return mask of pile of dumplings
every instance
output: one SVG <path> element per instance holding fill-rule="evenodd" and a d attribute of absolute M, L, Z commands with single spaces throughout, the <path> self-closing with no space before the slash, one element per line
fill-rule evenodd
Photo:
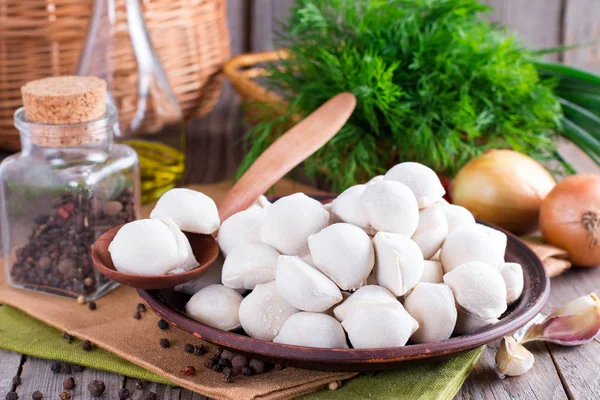
<path fill-rule="evenodd" d="M 434 171 L 418 163 L 404 162 L 363 184 L 350 187 L 329 204 L 324 205 L 300 192 L 284 197 L 271 204 L 263 197 L 249 208 L 234 215 L 221 223 L 217 237 L 222 257 L 204 275 L 175 289 L 193 295 L 185 307 L 189 316 L 209 326 L 228 331 L 241 329 L 252 338 L 284 344 L 324 348 L 376 348 L 404 346 L 408 343 L 427 343 L 445 340 L 454 335 L 468 334 L 497 322 L 509 305 L 520 297 L 523 287 L 523 274 L 520 264 L 504 262 L 507 239 L 505 233 L 477 223 L 471 213 L 463 207 L 449 204 L 442 198 L 445 191 Z M 162 207 L 156 218 L 171 218 L 183 231 L 182 218 L 169 214 L 178 207 Z"/>

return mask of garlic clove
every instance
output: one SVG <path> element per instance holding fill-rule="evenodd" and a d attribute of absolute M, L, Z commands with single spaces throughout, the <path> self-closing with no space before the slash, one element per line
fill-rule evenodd
<path fill-rule="evenodd" d="M 261 340 L 270 341 L 278 335 L 283 325 L 287 319 L 299 311 L 299 310 L 287 303 L 277 290 L 276 283 L 277 282 L 273 281 L 268 283 L 256 285 L 255 289 L 243 299 L 239 307 L 239 319 L 242 327 L 247 334 L 252 337 Z"/>
<path fill-rule="evenodd" d="M 442 199 L 440 203 L 448 224 L 448 234 L 460 227 L 466 226 L 475 225 L 476 223 L 475 219 L 471 212 L 465 208 L 461 206 L 450 204 L 446 201 Z"/>
<path fill-rule="evenodd" d="M 282 254 L 289 255 L 298 255 L 308 252 L 308 237 L 320 231 L 329 224 L 329 214 L 321 203 L 300 192 L 281 198 L 266 209 L 266 214 L 261 229 L 261 241 L 271 246 Z"/>
<path fill-rule="evenodd" d="M 350 187 L 340 194 L 331 204 L 332 206 L 331 211 L 339 220 L 359 227 L 369 234 L 373 234 L 375 233 L 373 229 L 370 225 L 366 213 L 362 208 L 359 201 L 366 188 L 366 185 L 357 185 Z"/>
<path fill-rule="evenodd" d="M 378 183 L 384 180 L 384 175 L 379 175 L 375 176 L 365 183 L 365 185 L 370 185 Z"/>
<path fill-rule="evenodd" d="M 375 277 L 378 283 L 390 291 L 397 296 L 401 296 L 405 294 L 418 283 L 422 276 L 424 267 L 424 261 L 422 253 L 417 244 L 409 238 L 403 235 L 385 232 L 378 232 L 373 239 L 373 243 L 376 254 Z"/>
<path fill-rule="evenodd" d="M 211 234 L 219 229 L 220 221 L 218 211 L 215 202 L 208 196 L 200 192 L 188 189 L 180 188 L 176 188 L 170 190 L 163 194 L 150 214 L 150 218 L 159 218 L 168 217 L 172 218 L 182 231 L 205 234 Z"/>
<path fill-rule="evenodd" d="M 390 291 L 380 286 L 372 285 L 368 285 L 360 288 L 352 294 L 333 310 L 335 318 L 341 322 L 352 312 L 357 309 L 374 305 L 385 304 L 394 304 L 399 303 L 395 296 Z"/>
<path fill-rule="evenodd" d="M 499 322 L 499 318 L 483 319 L 474 315 L 470 314 L 460 307 L 457 307 L 457 319 L 453 334 L 458 335 L 463 335 L 470 334 L 479 330 L 485 327 L 495 324 Z"/>
<path fill-rule="evenodd" d="M 444 272 L 441 263 L 437 261 L 425 260 L 424 265 L 423 273 L 419 282 L 439 283 L 443 283 L 443 278 Z"/>
<path fill-rule="evenodd" d="M 502 276 L 506 285 L 507 291 L 507 300 L 508 304 L 515 302 L 521 295 L 524 285 L 524 280 L 522 268 L 520 264 L 508 262 L 504 264 L 500 270 Z"/>
<path fill-rule="evenodd" d="M 369 224 L 377 231 L 383 231 L 401 234 L 410 237 L 414 234 L 418 226 L 419 212 L 417 201 L 415 196 L 408 186 L 398 182 L 385 180 L 378 183 L 366 186 L 364 192 L 360 198 L 360 204 L 366 214 Z"/>
<path fill-rule="evenodd" d="M 436 203 L 419 211 L 419 221 L 417 229 L 412 236 L 412 240 L 418 245 L 422 252 L 425 259 L 431 259 L 441 247 L 448 234 L 448 225 L 441 204 Z"/>
<path fill-rule="evenodd" d="M 325 275 L 298 257 L 280 255 L 277 260 L 276 275 L 276 282 L 277 288 L 282 297 L 290 304 L 300 310 L 314 312 L 324 312 L 342 300 L 342 295 L 338 287 Z"/>
<path fill-rule="evenodd" d="M 321 348 L 348 348 L 345 333 L 341 325 L 337 320 L 330 316 L 325 314 L 308 312 L 300 312 L 293 315 L 286 320 L 279 333 L 273 340 L 274 343 Z"/>
<path fill-rule="evenodd" d="M 421 164 L 413 162 L 404 162 L 392 167 L 385 175 L 384 179 L 402 183 L 409 187 L 416 197 L 420 209 L 425 208 L 433 204 L 441 199 L 445 193 L 445 191 L 436 173 L 430 168 Z"/>
<path fill-rule="evenodd" d="M 404 302 L 404 306 L 407 312 L 418 322 L 419 326 L 417 330 L 411 337 L 411 341 L 417 343 L 427 343 L 445 340 L 451 336 L 455 327 L 457 316 L 457 312 L 453 295 L 449 287 L 443 284 L 429 283 L 425 283 L 421 282 L 416 285 L 405 298 Z"/>
<path fill-rule="evenodd" d="M 542 320 L 529 326 L 526 331 L 520 343 L 538 340 L 551 342 L 567 346 L 572 346 L 586 343 L 594 339 L 600 331 L 600 300 L 594 292 L 588 295 L 579 297 L 560 307 Z"/>
<path fill-rule="evenodd" d="M 519 376 L 529 371 L 534 363 L 534 357 L 532 353 L 528 351 L 525 347 L 518 343 L 514 338 L 507 336 L 502 339 L 500 346 L 496 353 L 495 362 L 496 369 L 500 377 L 503 378 L 506 376 Z"/>
<path fill-rule="evenodd" d="M 260 231 L 265 215 L 265 210 L 259 207 L 252 206 L 246 210 L 237 213 L 222 222 L 217 238 L 219 246 L 224 255 L 228 255 L 234 248 L 253 243 L 261 243 Z"/>
<path fill-rule="evenodd" d="M 506 293 L 506 286 L 503 278 L 499 271 L 493 267 L 481 262 L 474 261 L 463 264 L 457 267 L 450 272 L 445 274 L 443 278 L 445 283 L 449 286 L 453 293 L 457 303 L 468 312 L 477 316 L 482 319 L 486 319 L 499 318 L 503 312 L 507 310 Z"/>
<path fill-rule="evenodd" d="M 498 244 L 481 225 L 471 225 L 462 227 L 455 230 L 448 235 L 442 247 L 440 259 L 445 272 L 448 273 L 458 266 L 469 262 L 476 261 L 490 265 L 496 268 L 500 267 L 504 262 L 504 252 L 501 251 L 502 243 Z"/>
<path fill-rule="evenodd" d="M 308 243 L 312 260 L 319 270 L 327 276 L 343 290 L 353 290 L 365 285 L 368 277 L 374 267 L 374 252 L 370 237 L 361 229 L 353 225 L 345 223 L 340 223 L 329 226 L 308 238 Z"/>
<path fill-rule="evenodd" d="M 404 308 L 398 301 L 396 304 L 380 304 L 367 307 L 358 308 L 352 311 L 342 323 L 342 325 L 348 334 L 350 342 L 354 348 L 379 348 L 400 347 L 405 345 L 410 337 L 418 328 L 418 323 Z"/>
<path fill-rule="evenodd" d="M 267 283 L 275 280 L 276 266 L 279 254 L 274 248 L 262 243 L 253 243 L 234 248 L 225 259 L 222 272 L 222 283 L 227 287 L 234 289 L 254 289 L 257 284 Z"/>
<path fill-rule="evenodd" d="M 202 289 L 192 296 L 186 305 L 186 313 L 192 318 L 202 323 L 215 328 L 228 331 L 237 329 L 241 326 L 238 312 L 243 298 L 239 293 L 234 290 L 218 284 L 213 284 Z"/>

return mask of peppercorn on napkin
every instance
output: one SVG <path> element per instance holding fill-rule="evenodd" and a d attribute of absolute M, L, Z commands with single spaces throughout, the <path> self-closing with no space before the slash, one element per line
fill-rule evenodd
<path fill-rule="evenodd" d="M 173 327 L 163 332 L 157 328 L 158 317 L 148 310 L 139 320 L 132 318 L 140 299 L 134 289 L 121 287 L 97 301 L 97 309 L 93 311 L 69 299 L 14 289 L 4 283 L 4 274 L 0 270 L 0 302 L 14 307 L 0 306 L 0 347 L 21 353 L 78 364 L 163 383 L 169 382 L 216 399 L 283 399 L 301 396 L 321 389 L 331 382 L 353 378 L 358 374 L 314 371 L 292 368 L 269 372 L 251 377 L 236 376 L 232 383 L 222 383 L 220 375 L 202 366 L 205 357 L 184 353 L 183 346 L 187 343 L 199 344 L 200 340 Z M 445 361 L 385 372 L 372 377 L 358 377 L 335 391 L 320 391 L 309 398 L 346 399 L 368 398 L 395 399 L 418 397 L 422 399 L 444 399 L 453 397 L 467 377 L 480 355 L 481 349 Z M 284 195 L 299 191 L 315 192 L 310 188 L 284 180 L 275 186 L 274 195 Z M 219 201 L 231 185 L 226 183 L 193 187 Z M 77 338 L 91 340 L 97 347 L 89 352 L 84 352 L 78 343 L 68 344 L 61 336 L 60 331 L 65 331 Z M 197 369 L 196 376 L 184 376 L 179 372 L 189 364 Z M 163 349 L 159 346 L 160 338 L 168 338 L 171 348 Z"/>

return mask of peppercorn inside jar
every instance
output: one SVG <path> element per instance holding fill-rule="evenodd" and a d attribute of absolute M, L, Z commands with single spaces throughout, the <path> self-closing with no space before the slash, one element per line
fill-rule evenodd
<path fill-rule="evenodd" d="M 91 260 L 91 246 L 99 236 L 110 228 L 137 219 L 139 207 L 139 171 L 137 155 L 129 146 L 113 144 L 113 128 L 117 121 L 116 110 L 105 106 L 106 83 L 100 79 L 87 77 L 58 77 L 31 82 L 22 89 L 24 106 L 15 112 L 15 126 L 20 130 L 22 151 L 4 160 L 0 166 L 0 205 L 2 220 L 2 241 L 8 282 L 16 287 L 52 293 L 74 298 L 96 299 L 117 285 L 97 272 Z"/>

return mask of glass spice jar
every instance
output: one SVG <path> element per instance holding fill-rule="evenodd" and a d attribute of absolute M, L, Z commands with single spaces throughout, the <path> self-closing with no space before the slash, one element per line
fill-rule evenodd
<path fill-rule="evenodd" d="M 24 106 L 15 112 L 14 121 L 20 133 L 22 151 L 4 160 L 0 166 L 0 201 L 3 250 L 8 283 L 16 287 L 52 293 L 74 298 L 83 296 L 88 300 L 96 299 L 117 285 L 97 272 L 91 260 L 91 247 L 95 240 L 106 230 L 137 218 L 139 207 L 139 170 L 137 154 L 130 147 L 113 143 L 113 131 L 118 118 L 115 109 L 105 105 L 106 83 L 98 78 L 82 77 L 58 77 L 31 82 L 22 89 Z"/>

